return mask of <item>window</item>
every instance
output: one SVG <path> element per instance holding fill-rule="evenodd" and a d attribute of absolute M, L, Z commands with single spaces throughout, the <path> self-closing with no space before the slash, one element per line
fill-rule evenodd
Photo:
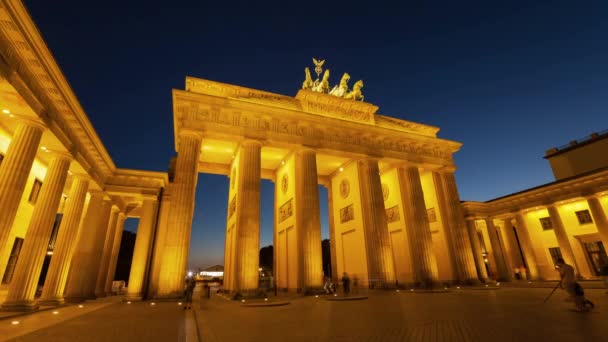
<path fill-rule="evenodd" d="M 580 225 L 585 224 L 592 223 L 593 221 L 590 212 L 587 210 L 584 210 L 580 211 L 576 211 L 575 213 L 579 222 Z"/>
<path fill-rule="evenodd" d="M 39 195 L 42 184 L 41 180 L 35 179 L 30 194 L 28 201 L 32 204 L 35 204 Z"/>
<path fill-rule="evenodd" d="M 542 217 L 544 218 L 539 218 L 539 220 L 541 224 L 543 230 L 549 230 L 553 229 L 552 223 L 549 217 Z"/>
<path fill-rule="evenodd" d="M 557 263 L 557 259 L 562 258 L 562 256 L 561 251 L 559 247 L 551 247 L 553 248 L 549 248 L 549 251 L 554 265 L 558 264 Z"/>
<path fill-rule="evenodd" d="M 9 257 L 2 281 L 2 284 L 8 284 L 11 282 L 15 268 L 23 243 L 24 239 L 17 237 L 12 247 L 11 253 Z"/>

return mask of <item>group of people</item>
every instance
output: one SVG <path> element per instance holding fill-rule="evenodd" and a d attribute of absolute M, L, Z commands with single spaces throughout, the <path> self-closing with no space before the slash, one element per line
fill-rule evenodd
<path fill-rule="evenodd" d="M 326 294 L 337 294 L 337 284 L 333 282 L 329 276 L 324 276 L 324 284 L 323 288 Z M 345 271 L 341 279 L 343 292 L 346 296 L 351 293 L 351 279 Z M 358 288 L 358 279 L 356 276 L 353 280 L 353 288 L 356 292 Z"/>

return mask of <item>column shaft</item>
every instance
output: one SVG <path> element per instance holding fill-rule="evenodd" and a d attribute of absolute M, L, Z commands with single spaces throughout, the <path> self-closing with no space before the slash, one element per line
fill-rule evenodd
<path fill-rule="evenodd" d="M 258 288 L 259 266 L 260 222 L 261 144 L 256 141 L 244 141 L 241 146 L 239 154 L 238 172 L 238 188 L 236 206 L 236 243 L 234 270 L 234 290 L 240 293 L 249 293 Z"/>
<path fill-rule="evenodd" d="M 299 257 L 299 265 L 300 273 L 298 278 L 300 282 L 299 288 L 303 288 L 306 291 L 312 288 L 321 288 L 323 285 L 323 270 L 321 244 L 321 235 L 320 216 L 316 154 L 314 150 L 306 149 L 296 153 L 296 167 L 295 171 L 296 191 L 296 227 L 299 237 L 299 250 L 297 254 Z"/>
<path fill-rule="evenodd" d="M 467 220 L 467 226 L 469 238 L 471 242 L 472 252 L 473 252 L 475 264 L 479 278 L 484 283 L 488 278 L 488 276 L 483 256 L 475 222 L 474 220 Z"/>
<path fill-rule="evenodd" d="M 122 237 L 124 225 L 126 218 L 125 214 L 121 212 L 118 215 L 114 237 L 113 241 L 112 252 L 109 260 L 106 278 L 105 282 L 104 291 L 106 295 L 112 295 L 112 282 L 113 284 L 115 274 Z"/>
<path fill-rule="evenodd" d="M 72 263 L 66 288 L 65 299 L 70 302 L 77 302 L 95 298 L 95 289 L 97 277 L 100 266 L 101 260 L 100 256 L 103 252 L 103 247 L 110 217 L 111 209 L 112 205 L 110 200 L 104 200 L 101 192 L 91 193 L 89 203 L 82 224 L 79 240 L 72 258 Z"/>
<path fill-rule="evenodd" d="M 15 271 L 6 299 L 2 306 L 3 310 L 28 311 L 35 310 L 39 307 L 35 302 L 34 298 L 47 249 L 54 222 L 67 176 L 67 172 L 70 165 L 70 159 L 62 155 L 55 155 L 49 164 L 46 175 L 31 217 L 29 225 Z"/>
<path fill-rule="evenodd" d="M 453 244 L 454 260 L 457 267 L 459 281 L 466 283 L 473 283 L 478 282 L 473 254 L 465 222 L 453 172 L 445 172 L 441 174 L 444 192 L 444 201 L 449 218 L 449 226 Z"/>
<path fill-rule="evenodd" d="M 95 283 L 95 290 L 94 292 L 96 297 L 105 297 L 105 285 L 112 251 L 119 213 L 121 214 L 118 207 L 112 207 L 105 234 L 103 248 L 101 251 L 98 271 Z"/>
<path fill-rule="evenodd" d="M 492 251 L 496 264 L 498 275 L 497 280 L 507 281 L 511 280 L 511 274 L 505 261 L 503 250 L 501 246 L 499 238 L 498 233 L 491 218 L 486 218 L 486 225 Z"/>
<path fill-rule="evenodd" d="M 170 207 L 171 205 L 170 196 L 166 194 L 166 187 L 163 191 L 161 202 L 158 210 L 159 210 L 158 224 L 156 232 L 153 252 L 153 256 L 150 273 L 151 272 L 148 289 L 148 297 L 156 297 L 158 291 L 158 287 L 160 276 L 160 270 L 162 266 L 162 261 L 164 250 L 166 237 L 170 227 L 169 228 L 168 220 L 170 213 Z"/>
<path fill-rule="evenodd" d="M 193 217 L 195 194 L 198 171 L 198 164 L 201 148 L 201 136 L 191 133 L 183 133 L 179 135 L 180 139 L 174 179 L 172 186 L 171 212 L 169 222 L 171 233 L 166 235 L 165 249 L 160 273 L 158 296 L 163 297 L 182 296 L 189 245 L 189 239 Z"/>
<path fill-rule="evenodd" d="M 590 197 L 586 199 L 592 215 L 593 220 L 596 226 L 602 242 L 605 247 L 608 248 L 608 220 L 606 214 L 603 209 L 600 202 L 599 198 L 595 197 Z"/>
<path fill-rule="evenodd" d="M 393 254 L 389 236 L 378 164 L 377 160 L 369 159 L 365 159 L 358 162 L 359 172 L 359 181 L 361 196 L 361 204 L 363 211 L 364 235 L 368 269 L 368 282 L 370 286 L 393 286 L 395 281 L 395 274 Z"/>
<path fill-rule="evenodd" d="M 566 231 L 562 221 L 558 210 L 553 204 L 547 207 L 549 215 L 553 228 L 560 250 L 562 256 L 564 260 L 567 264 L 572 265 L 575 269 L 580 274 L 572 248 Z"/>
<path fill-rule="evenodd" d="M 33 164 L 43 131 L 43 127 L 27 122 L 19 122 L 0 166 L 0 214 L 0 254 L 0 258 L 5 254 L 1 252 L 6 248 L 11 248 L 12 244 L 8 240 L 22 195 Z M 2 279 L 5 270 L 6 260 L 0 260 L 0 279 Z"/>
<path fill-rule="evenodd" d="M 416 166 L 408 166 L 403 168 L 398 168 L 398 178 L 405 216 L 410 252 L 415 278 L 415 282 L 424 287 L 430 287 L 437 279 L 437 273 L 436 258 L 433 251 L 433 245 L 430 227 L 428 219 L 422 186 L 418 169 Z"/>
<path fill-rule="evenodd" d="M 73 181 L 69 197 L 68 196 L 63 217 L 59 229 L 57 239 L 45 281 L 41 298 L 38 303 L 46 305 L 58 305 L 63 304 L 64 300 L 63 295 L 75 248 L 78 243 L 79 231 L 81 219 L 89 183 L 88 179 L 79 176 L 75 176 Z"/>
<path fill-rule="evenodd" d="M 447 248 L 449 263 L 452 275 L 452 280 L 456 280 L 459 279 L 458 268 L 456 261 L 453 238 L 452 237 L 452 227 L 450 226 L 451 220 L 446 197 L 445 194 L 442 176 L 440 172 L 433 171 L 432 173 L 435 192 L 439 214 L 441 218 L 441 223 L 445 237 Z"/>
<path fill-rule="evenodd" d="M 516 216 L 517 230 L 518 236 L 521 246 L 522 251 L 524 255 L 526 267 L 527 279 L 535 280 L 539 278 L 539 274 L 535 255 L 533 250 L 531 241 L 528 229 L 524 219 L 523 214 L 519 213 Z"/>
<path fill-rule="evenodd" d="M 137 232 L 133 255 L 127 289 L 127 298 L 133 300 L 140 300 L 144 297 L 142 291 L 149 259 L 151 252 L 152 239 L 154 232 L 156 218 L 157 200 L 145 199 L 142 205 L 142 211 Z"/>

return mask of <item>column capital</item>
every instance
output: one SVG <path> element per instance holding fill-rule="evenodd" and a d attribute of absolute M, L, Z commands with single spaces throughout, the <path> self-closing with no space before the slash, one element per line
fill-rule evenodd
<path fill-rule="evenodd" d="M 74 157 L 68 152 L 67 152 L 56 150 L 45 149 L 44 152 L 49 154 L 51 157 L 55 158 L 62 159 L 70 161 L 70 162 L 74 160 Z"/>
<path fill-rule="evenodd" d="M 302 153 L 312 153 L 316 154 L 317 153 L 316 148 L 308 146 L 302 145 L 300 146 L 298 146 L 295 150 L 295 152 L 299 154 Z"/>
<path fill-rule="evenodd" d="M 116 204 L 112 204 L 111 211 L 112 213 L 117 212 L 115 213 L 121 212 L 121 210 Z"/>
<path fill-rule="evenodd" d="M 258 140 L 252 139 L 245 139 L 240 143 L 240 147 L 245 147 L 245 146 L 249 147 L 253 146 L 257 146 L 261 147 L 262 146 L 262 142 Z"/>
<path fill-rule="evenodd" d="M 181 129 L 179 133 L 178 132 L 178 137 L 190 137 L 198 139 L 202 139 L 202 132 L 190 129 Z"/>
<path fill-rule="evenodd" d="M 38 128 L 44 131 L 48 128 L 47 127 L 44 122 L 36 118 L 31 117 L 29 116 L 18 114 L 12 114 L 12 113 L 8 115 L 17 121 L 18 123 Z"/>
<path fill-rule="evenodd" d="M 454 165 L 447 165 L 432 171 L 444 174 L 447 173 L 454 173 L 457 169 L 458 168 Z"/>

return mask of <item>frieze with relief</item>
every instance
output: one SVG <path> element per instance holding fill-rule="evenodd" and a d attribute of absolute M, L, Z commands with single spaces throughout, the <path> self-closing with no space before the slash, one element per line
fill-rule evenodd
<path fill-rule="evenodd" d="M 397 205 L 390 208 L 386 209 L 386 213 L 387 223 L 389 223 L 396 222 L 400 220 L 400 214 L 398 206 Z"/>
<path fill-rule="evenodd" d="M 279 223 L 283 222 L 285 220 L 293 215 L 293 211 L 292 206 L 293 199 L 289 199 L 287 202 L 282 205 L 279 209 Z"/>
<path fill-rule="evenodd" d="M 380 134 L 359 134 L 355 131 L 348 132 L 310 122 L 299 120 L 282 119 L 277 117 L 263 116 L 259 114 L 214 108 L 201 108 L 193 119 L 206 125 L 213 124 L 218 124 L 257 130 L 266 132 L 268 131 L 280 134 L 300 137 L 333 143 L 352 145 L 356 145 L 375 150 L 379 149 L 419 155 L 448 161 L 452 161 L 452 153 L 446 148 L 431 142 L 424 143 Z M 191 112 L 183 106 L 178 106 L 176 111 L 181 112 L 181 116 L 189 117 Z"/>

